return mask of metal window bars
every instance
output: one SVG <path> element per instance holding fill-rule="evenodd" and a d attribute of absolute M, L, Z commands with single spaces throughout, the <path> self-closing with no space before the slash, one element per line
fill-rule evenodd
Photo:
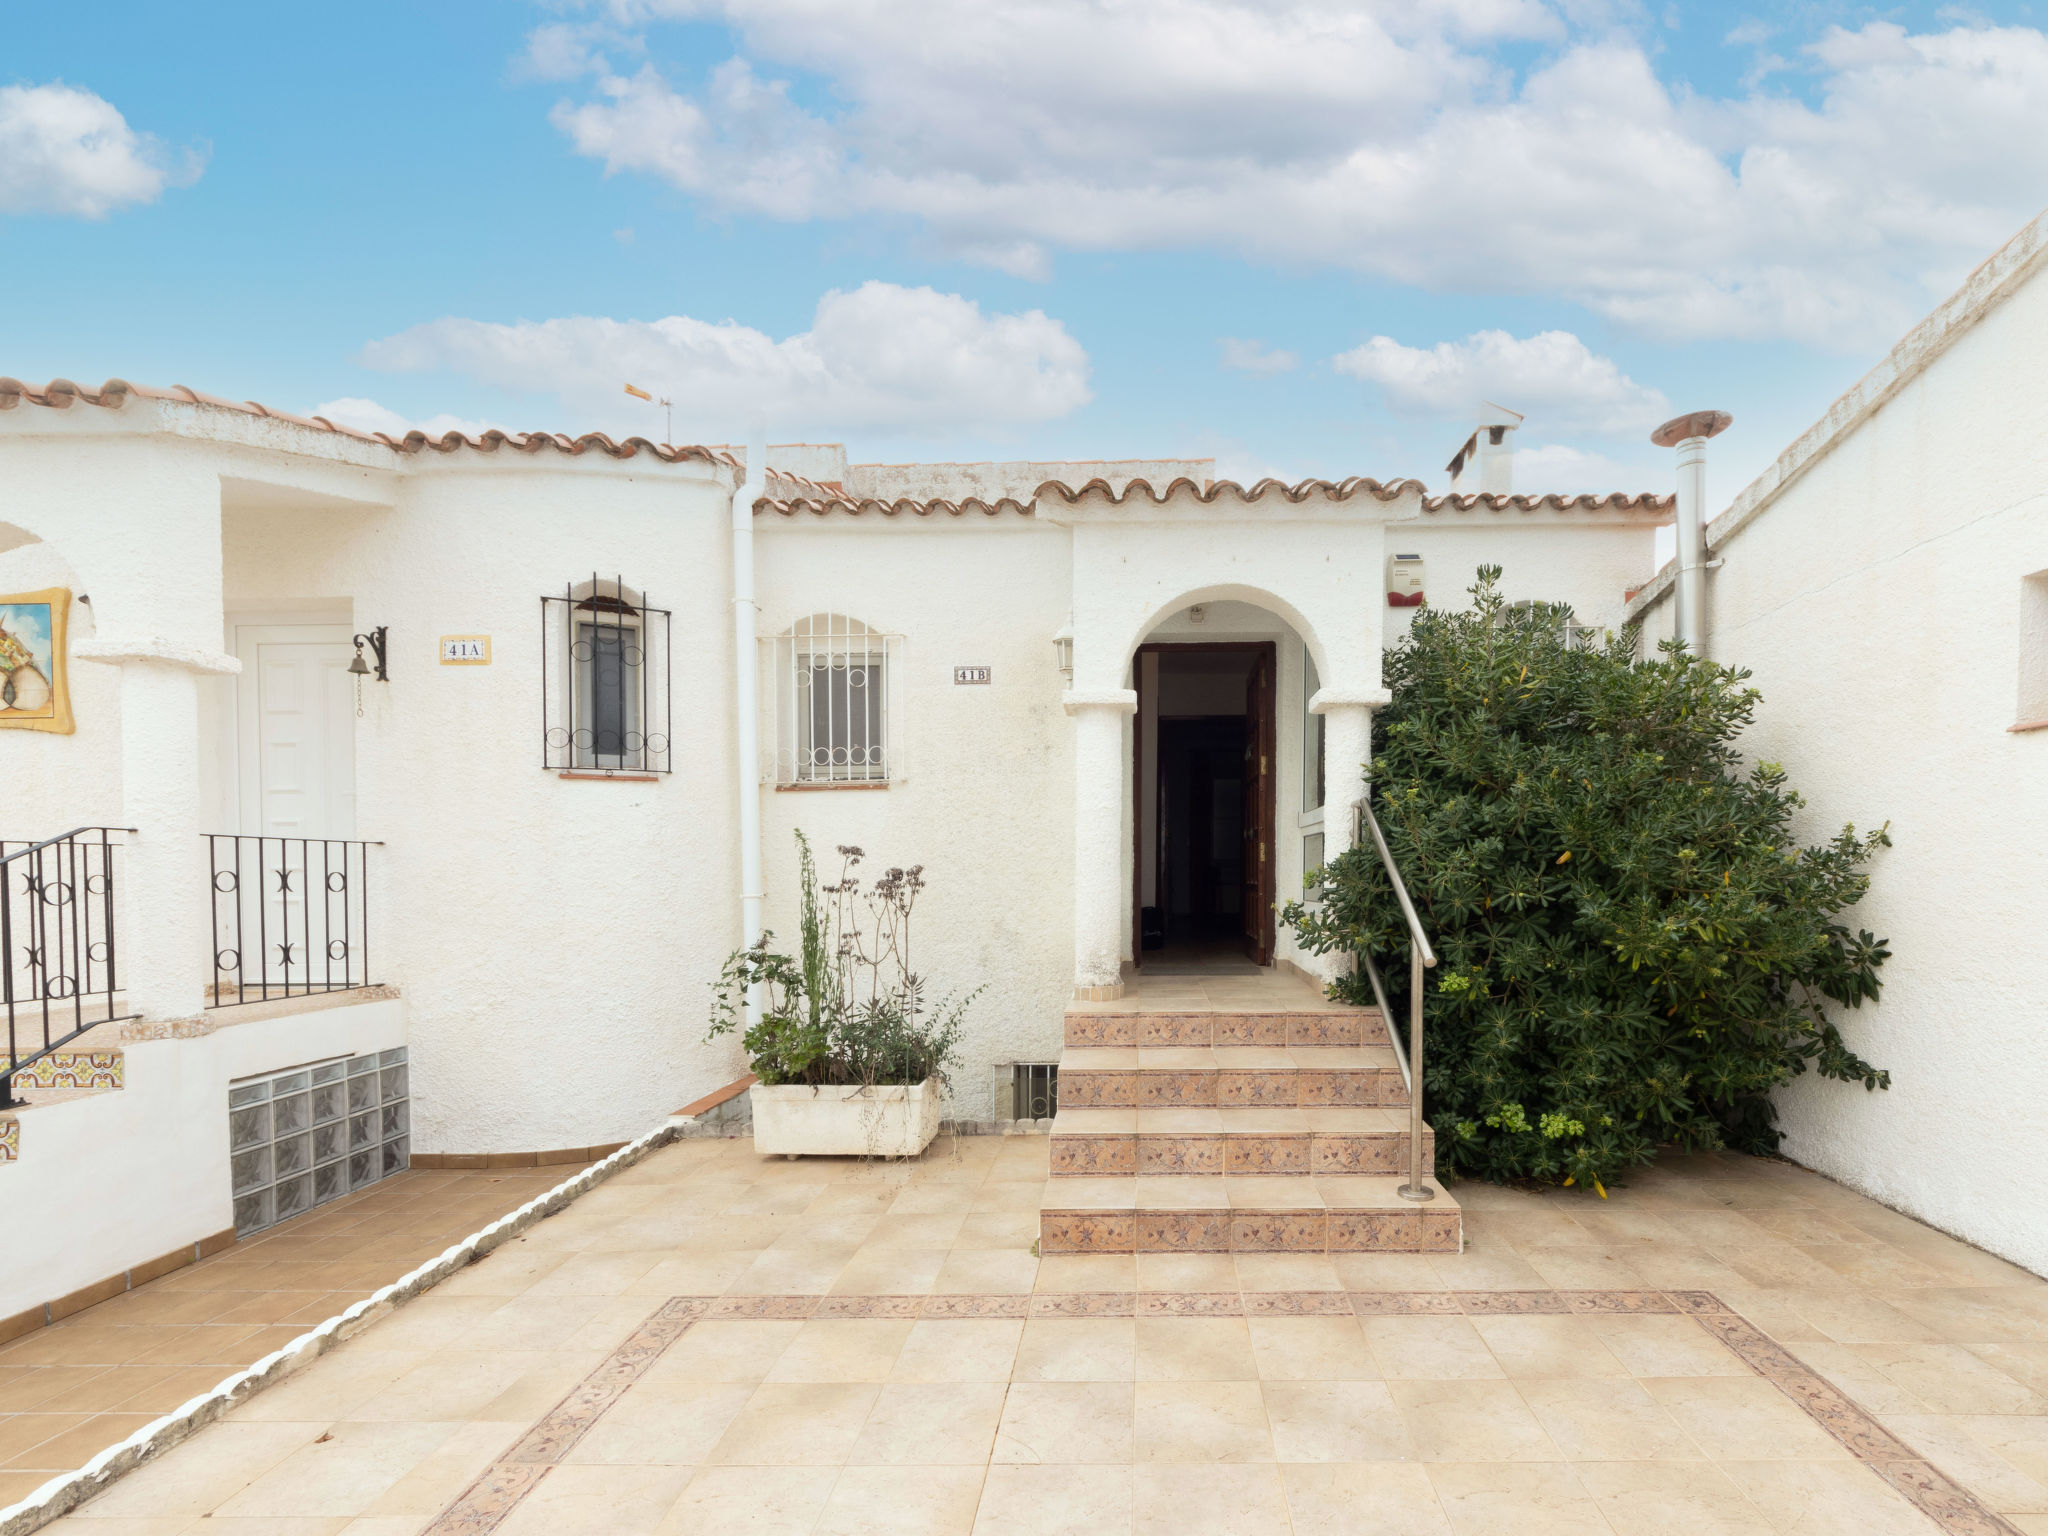
<path fill-rule="evenodd" d="M 116 937 L 118 837 L 132 828 L 82 827 L 39 842 L 0 841 L 0 1006 L 4 1006 L 6 1035 L 0 1061 L 0 1109 L 13 1105 L 12 1075 L 99 1025 L 133 1016 L 119 996 Z"/>
<path fill-rule="evenodd" d="M 774 782 L 787 785 L 885 782 L 902 777 L 900 747 L 893 717 L 901 641 L 847 615 L 827 612 L 804 617 L 773 641 Z"/>
<path fill-rule="evenodd" d="M 1410 1179 L 1396 1191 L 1402 1198 L 1419 1202 L 1433 1199 L 1436 1192 L 1422 1175 L 1424 1128 L 1423 1057 L 1424 971 L 1437 965 L 1437 958 L 1423 931 L 1405 883 L 1368 801 L 1357 802 L 1359 827 L 1354 828 L 1354 843 L 1359 830 L 1367 831 L 1390 882 L 1410 938 L 1409 1041 L 1404 1052 L 1382 981 L 1368 950 L 1357 951 L 1388 1030 L 1388 1037 L 1410 1091 Z"/>
<path fill-rule="evenodd" d="M 1012 1064 L 1012 1118 L 1020 1120 L 1050 1120 L 1057 1115 L 1058 1063 L 1020 1063 Z"/>
<path fill-rule="evenodd" d="M 671 772 L 670 728 L 672 693 L 669 611 L 653 608 L 620 577 L 602 578 L 594 573 L 588 581 L 569 585 L 561 596 L 542 597 L 543 767 L 563 771 L 665 773 Z"/>
<path fill-rule="evenodd" d="M 373 985 L 369 899 L 369 848 L 382 843 L 250 835 L 208 834 L 214 950 L 211 1006 L 225 1006 Z"/>

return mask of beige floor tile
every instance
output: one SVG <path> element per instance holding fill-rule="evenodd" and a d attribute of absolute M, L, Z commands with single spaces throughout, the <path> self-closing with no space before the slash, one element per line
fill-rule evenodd
<path fill-rule="evenodd" d="M 719 1465 L 843 1465 L 881 1388 L 871 1383 L 766 1383 L 759 1387 L 713 1448 L 707 1461 Z"/>
<path fill-rule="evenodd" d="M 1135 1373 L 1138 1380 L 1254 1381 L 1259 1375 L 1245 1318 L 1142 1317 L 1135 1320 Z"/>
<path fill-rule="evenodd" d="M 1085 1382 L 1019 1382 L 1008 1387 L 994 1446 L 993 1461 L 1004 1464 L 1131 1463 L 1134 1453 L 1135 1388 L 1131 1383 Z"/>
<path fill-rule="evenodd" d="M 1517 1250 L 1545 1285 L 1563 1289 L 1642 1289 L 1647 1284 L 1616 1250 L 1582 1246 L 1524 1246 Z"/>
<path fill-rule="evenodd" d="M 1575 1470 L 1617 1536 L 1769 1536 L 1772 1527 L 1721 1469 L 1703 1462 L 1645 1461 L 1610 1461 L 1579 1464 Z"/>
<path fill-rule="evenodd" d="M 658 1536 L 810 1536 L 840 1473 L 836 1466 L 783 1466 L 707 1466 L 699 1469 L 656 1530 Z"/>
<path fill-rule="evenodd" d="M 753 1253 L 748 1250 L 729 1250 L 720 1252 L 686 1253 L 665 1258 L 627 1287 L 624 1295 L 654 1297 L 699 1295 L 714 1296 L 723 1294 L 753 1262 Z"/>
<path fill-rule="evenodd" d="M 447 1507 L 494 1461 L 505 1453 L 517 1432 L 501 1423 L 458 1424 L 438 1446 L 369 1504 L 360 1519 L 416 1520 L 423 1525 Z M 215 1521 L 209 1520 L 202 1529 L 210 1531 Z"/>
<path fill-rule="evenodd" d="M 2048 1513 L 2048 1483 L 2027 1475 L 1970 1432 L 1964 1419 L 1952 1416 L 1924 1415 L 1883 1415 L 1879 1422 L 1931 1463 L 1964 1486 L 1986 1504 L 2003 1513 Z"/>
<path fill-rule="evenodd" d="M 1902 1342 L 1853 1345 L 1855 1351 L 1932 1412 L 1944 1414 L 2048 1415 L 2048 1400 L 1960 1345 Z"/>
<path fill-rule="evenodd" d="M 1598 1315 L 1585 1318 L 1586 1325 L 1633 1377 L 1725 1376 L 1749 1378 L 1753 1375 L 1748 1366 L 1689 1317 L 1676 1315 Z"/>
<path fill-rule="evenodd" d="M 694 1470 L 683 1466 L 616 1465 L 590 1466 L 554 1466 L 496 1528 L 493 1536 L 643 1536 L 654 1531 L 681 1495 Z"/>
<path fill-rule="evenodd" d="M 697 1322 L 652 1365 L 647 1374 L 649 1378 L 664 1376 L 703 1382 L 761 1382 L 805 1326 L 802 1322 L 766 1320 L 713 1320 Z"/>
<path fill-rule="evenodd" d="M 818 1249 L 808 1248 L 789 1250 L 773 1248 L 763 1249 L 728 1288 L 730 1294 L 761 1295 L 794 1294 L 827 1294 L 856 1250 L 849 1245 Z"/>
<path fill-rule="evenodd" d="M 1274 1445 L 1259 1385 L 1253 1382 L 1176 1381 L 1166 1382 L 1141 1381 L 1135 1384 L 1134 1413 L 1135 1456 L 1139 1462 L 1217 1463 L 1222 1462 L 1268 1462 L 1274 1460 Z"/>
<path fill-rule="evenodd" d="M 1131 1381 L 1135 1379 L 1135 1321 L 1127 1318 L 1032 1318 L 1024 1324 L 1013 1375 L 1016 1381 Z"/>
<path fill-rule="evenodd" d="M 1027 1250 L 1038 1240 L 1041 1227 L 1037 1211 L 1008 1211 L 987 1213 L 970 1213 L 965 1216 L 953 1245 L 954 1252 L 985 1249 L 1004 1249 Z"/>
<path fill-rule="evenodd" d="M 1389 1379 L 1444 1380 L 1501 1378 L 1505 1373 L 1472 1321 L 1462 1317 L 1416 1316 L 1370 1316 L 1362 1319 L 1364 1334 L 1382 1374 Z"/>
<path fill-rule="evenodd" d="M 1626 1378 L 1628 1372 L 1581 1317 L 1549 1315 L 1480 1316 L 1471 1322 L 1507 1376 L 1516 1380 L 1571 1377 Z"/>
<path fill-rule="evenodd" d="M 219 1517 L 355 1516 L 365 1513 L 378 1498 L 436 1451 L 454 1430 L 448 1423 L 339 1422 L 313 1443 L 305 1445 L 218 1507 Z"/>
<path fill-rule="evenodd" d="M 1035 1285 L 1039 1262 L 1027 1249 L 955 1249 L 948 1252 L 931 1288 L 935 1294 L 993 1294 L 1016 1295 L 1030 1294 Z"/>
<path fill-rule="evenodd" d="M 1137 1276 L 1135 1258 L 1131 1255 L 1052 1255 L 1040 1259 L 1034 1288 L 1041 1293 L 1124 1292 L 1135 1291 Z"/>
<path fill-rule="evenodd" d="M 891 1381 L 926 1382 L 1010 1381 L 1025 1323 L 1020 1319 L 931 1319 L 914 1322 L 890 1371 Z"/>
<path fill-rule="evenodd" d="M 1426 1469 L 1419 1464 L 1382 1461 L 1367 1463 L 1285 1464 L 1281 1467 L 1293 1536 L 1450 1536 L 1450 1527 Z"/>
<path fill-rule="evenodd" d="M 970 1536 L 981 1494 L 983 1466 L 923 1466 L 911 1471 L 895 1466 L 849 1466 L 842 1470 L 815 1529 L 817 1536 Z"/>
<path fill-rule="evenodd" d="M 930 1249 L 948 1250 L 955 1246 L 967 1218 L 967 1212 L 917 1214 L 889 1214 L 879 1217 L 863 1242 L 862 1247 L 917 1250 Z"/>
<path fill-rule="evenodd" d="M 1866 1466 L 1848 1462 L 1773 1461 L 1769 1462 L 1725 1462 L 1717 1464 L 1767 1520 L 1775 1532 L 1799 1536 L 1930 1536 L 1928 1519 Z"/>
<path fill-rule="evenodd" d="M 1849 1456 L 1846 1449 L 1770 1382 L 1753 1376 L 1649 1379 L 1641 1383 L 1710 1459 L 1720 1460 L 1825 1460 Z"/>
<path fill-rule="evenodd" d="M 1518 1383 L 1520 1394 L 1554 1443 L 1568 1460 L 1700 1459 L 1705 1454 L 1640 1383 L 1625 1379 L 1581 1378 L 1530 1379 Z"/>
<path fill-rule="evenodd" d="M 1414 1460 L 1415 1448 L 1406 1423 L 1386 1383 L 1378 1381 L 1268 1381 L 1261 1386 L 1276 1457 L 1283 1462 L 1352 1463 Z"/>
<path fill-rule="evenodd" d="M 170 1454 L 141 1466 L 97 1497 L 74 1519 L 156 1518 L 179 1517 L 194 1521 L 211 1512 L 330 1428 L 323 1422 L 266 1423 L 229 1421 L 210 1426 Z"/>
<path fill-rule="evenodd" d="M 1276 1465 L 1163 1465 L 1140 1463 L 1133 1472 L 1134 1536 L 1288 1536 L 1290 1525 L 1280 1470 Z"/>
<path fill-rule="evenodd" d="M 1531 1461 L 1560 1460 L 1561 1456 L 1513 1385 L 1505 1380 L 1397 1380 L 1388 1384 L 1405 1418 L 1420 1458 L 1426 1462 Z"/>
<path fill-rule="evenodd" d="M 2036 1415 L 1963 1415 L 1958 1421 L 1964 1430 L 2028 1476 L 2048 1484 L 2048 1417 Z"/>
<path fill-rule="evenodd" d="M 1879 1414 L 1928 1412 L 1927 1406 L 1907 1391 L 1862 1353 L 1862 1346 L 1804 1342 L 1787 1347 L 1804 1363 L 1818 1372 L 1868 1412 Z"/>
<path fill-rule="evenodd" d="M 983 1466 L 989 1461 L 1007 1390 L 1003 1384 L 990 1382 L 927 1383 L 885 1383 L 849 1456 L 851 1465 L 914 1465 Z"/>
<path fill-rule="evenodd" d="M 1066 1464 L 994 1464 L 987 1469 L 972 1536 L 1075 1536 L 1079 1533 L 1128 1533 L 1133 1521 L 1133 1472 L 1128 1462 L 1114 1465 Z"/>
<path fill-rule="evenodd" d="M 693 1382 L 668 1378 L 653 1380 L 644 1377 L 611 1406 L 562 1459 L 569 1464 L 650 1465 L 693 1465 L 703 1462 L 752 1397 L 753 1384 Z"/>
<path fill-rule="evenodd" d="M 1265 1380 L 1374 1380 L 1381 1375 L 1358 1320 L 1353 1317 L 1257 1317 L 1247 1319 L 1250 1341 L 1259 1376 Z"/>
<path fill-rule="evenodd" d="M 923 1295 L 931 1292 L 948 1256 L 945 1250 L 881 1249 L 864 1248 L 857 1251 L 833 1281 L 831 1295 Z"/>
<path fill-rule="evenodd" d="M 1331 1255 L 1331 1264 L 1343 1288 L 1352 1291 L 1386 1292 L 1443 1290 L 1444 1286 L 1428 1256 L 1418 1254 L 1371 1253 L 1344 1253 Z"/>
<path fill-rule="evenodd" d="M 1140 1290 L 1206 1293 L 1236 1292 L 1241 1288 L 1235 1261 L 1230 1254 L 1195 1254 L 1145 1253 L 1136 1255 L 1137 1286 Z"/>
<path fill-rule="evenodd" d="M 1455 1536 L 1592 1536 L 1612 1530 L 1571 1467 L 1561 1463 L 1434 1463 L 1426 1468 Z"/>
<path fill-rule="evenodd" d="M 1249 1292 L 1274 1291 L 1338 1291 L 1346 1288 L 1336 1261 L 1330 1256 L 1318 1254 L 1277 1254 L 1246 1253 L 1233 1255 L 1240 1289 Z"/>
<path fill-rule="evenodd" d="M 444 1350 L 432 1355 L 389 1386 L 349 1407 L 349 1417 L 369 1421 L 402 1422 L 454 1421 L 486 1417 L 527 1418 L 547 1410 L 547 1401 L 529 1413 L 529 1407 L 553 1387 L 556 1400 L 603 1358 L 601 1352 L 503 1352 Z M 538 1388 L 510 1398 L 523 1382 Z"/>
<path fill-rule="evenodd" d="M 913 1324 L 910 1319 L 814 1319 L 802 1324 L 796 1337 L 780 1355 L 764 1379 L 771 1382 L 879 1382 L 887 1379 Z"/>

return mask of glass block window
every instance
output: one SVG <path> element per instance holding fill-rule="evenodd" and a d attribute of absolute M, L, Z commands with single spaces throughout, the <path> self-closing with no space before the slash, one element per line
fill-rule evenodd
<path fill-rule="evenodd" d="M 345 1057 L 229 1086 L 230 1163 L 235 1231 L 238 1238 L 271 1226 L 409 1167 L 409 1090 L 406 1048 Z"/>

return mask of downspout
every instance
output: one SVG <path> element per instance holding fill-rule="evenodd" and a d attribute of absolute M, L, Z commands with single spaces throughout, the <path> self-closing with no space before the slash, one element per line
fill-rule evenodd
<path fill-rule="evenodd" d="M 1719 411 L 1699 411 L 1666 422 L 1652 434 L 1653 445 L 1677 449 L 1676 514 L 1675 632 L 1690 654 L 1704 658 L 1707 653 L 1704 587 L 1707 564 L 1704 534 L 1706 485 L 1705 481 L 1706 441 L 1732 425 L 1732 415 Z"/>
<path fill-rule="evenodd" d="M 750 433 L 744 477 L 734 493 L 731 506 L 733 606 L 735 650 L 734 682 L 737 712 L 736 757 L 740 842 L 742 947 L 751 947 L 760 941 L 763 928 L 763 877 L 762 873 L 757 613 L 754 550 L 754 504 L 765 494 L 767 450 L 761 433 Z M 749 991 L 745 1008 L 749 1027 L 760 1021 L 761 1003 L 758 987 Z"/>

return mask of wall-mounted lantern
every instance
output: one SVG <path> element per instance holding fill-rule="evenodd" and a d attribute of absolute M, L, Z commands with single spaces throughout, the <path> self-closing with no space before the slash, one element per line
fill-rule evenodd
<path fill-rule="evenodd" d="M 1073 678 L 1073 634 L 1071 618 L 1062 625 L 1053 638 L 1058 667 L 1067 684 L 1071 686 Z"/>

